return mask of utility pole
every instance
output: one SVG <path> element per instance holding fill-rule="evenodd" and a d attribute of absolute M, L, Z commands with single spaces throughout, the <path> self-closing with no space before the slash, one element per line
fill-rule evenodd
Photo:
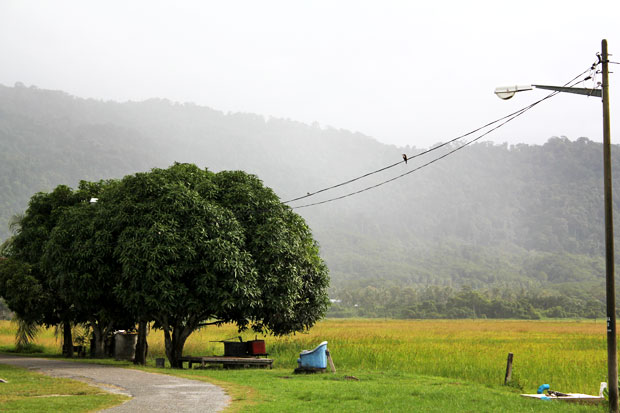
<path fill-rule="evenodd" d="M 564 86 L 527 85 L 500 87 L 496 88 L 495 93 L 499 98 L 506 100 L 512 98 L 517 92 L 530 90 L 537 88 L 590 96 L 602 97 L 603 107 L 603 142 L 604 188 L 605 232 L 606 274 L 606 297 L 607 331 L 608 369 L 608 389 L 610 412 L 619 413 L 618 398 L 618 370 L 616 324 L 616 315 L 614 269 L 614 243 L 612 189 L 611 156 L 611 144 L 609 98 L 609 60 L 607 40 L 603 38 L 598 63 L 602 63 L 602 82 L 601 89 L 592 89 L 568 87 Z"/>
<path fill-rule="evenodd" d="M 603 130 L 604 181 L 605 226 L 606 270 L 606 293 L 607 315 L 607 339 L 608 361 L 608 388 L 610 412 L 618 413 L 618 374 L 617 351 L 616 324 L 615 288 L 614 273 L 613 205 L 612 200 L 611 148 L 610 127 L 608 66 L 609 62 L 607 44 L 607 40 L 603 38 L 601 55 L 602 71 Z"/>

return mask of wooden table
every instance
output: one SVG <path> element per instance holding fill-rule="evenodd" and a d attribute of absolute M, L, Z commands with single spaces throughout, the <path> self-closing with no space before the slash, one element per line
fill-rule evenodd
<path fill-rule="evenodd" d="M 199 364 L 204 368 L 206 364 L 221 364 L 225 367 L 230 366 L 257 367 L 267 367 L 272 368 L 273 359 L 254 357 L 238 357 L 216 356 L 183 356 L 179 358 L 182 366 L 184 362 L 188 362 L 188 368 L 191 369 L 193 364 Z"/>

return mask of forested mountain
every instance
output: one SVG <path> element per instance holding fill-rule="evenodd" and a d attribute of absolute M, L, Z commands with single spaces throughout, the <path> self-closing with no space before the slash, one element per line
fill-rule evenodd
<path fill-rule="evenodd" d="M 332 296 L 343 301 L 333 310 L 348 314 L 431 317 L 441 309 L 420 310 L 424 300 L 454 308 L 461 294 L 476 294 L 489 302 L 484 314 L 490 316 L 492 300 L 539 303 L 550 297 L 540 314 L 553 315 L 557 311 L 559 293 L 581 301 L 571 307 L 594 308 L 604 294 L 602 178 L 602 145 L 583 138 L 575 140 L 553 137 L 545 145 L 498 145 L 478 142 L 414 173 L 370 191 L 330 203 L 297 209 L 312 227 L 331 272 Z M 159 99 L 121 103 L 82 99 L 59 92 L 18 85 L 12 87 L 0 86 L 0 239 L 8 238 L 10 217 L 23 211 L 34 192 L 50 190 L 60 183 L 75 186 L 81 179 L 96 180 L 167 166 L 175 161 L 193 163 L 214 171 L 240 169 L 257 175 L 286 201 L 400 161 L 402 152 L 412 156 L 422 149 L 385 145 L 359 133 L 249 114 L 225 113 L 188 103 L 182 104 Z M 294 207 L 339 196 L 403 174 L 453 149 L 456 143 L 352 184 L 289 204 Z M 620 156 L 615 146 L 612 152 L 615 172 L 620 169 Z M 620 177 L 614 177 L 616 191 Z M 616 216 L 620 213 L 616 196 Z"/>

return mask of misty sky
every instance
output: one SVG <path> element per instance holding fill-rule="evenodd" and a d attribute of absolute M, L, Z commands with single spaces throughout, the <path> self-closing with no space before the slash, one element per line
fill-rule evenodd
<path fill-rule="evenodd" d="M 603 38 L 608 39 L 613 61 L 620 61 L 620 1 L 610 1 L 415 1 L 82 1 L 46 1 L 0 0 L 0 84 L 11 86 L 18 81 L 41 88 L 62 90 L 77 96 L 122 101 L 160 97 L 181 102 L 193 102 L 227 112 L 247 112 L 358 131 L 385 143 L 423 147 L 450 139 L 545 96 L 543 90 L 523 93 L 509 101 L 501 101 L 492 93 L 496 86 L 533 83 L 561 85 L 588 68 L 595 60 Z M 572 140 L 584 136 L 600 142 L 602 133 L 601 99 L 561 94 L 484 139 L 499 142 L 544 143 L 549 137 L 565 135 Z M 611 74 L 612 141 L 620 144 L 620 77 Z M 610 69 L 620 74 L 620 65 L 610 65 Z M 592 87 L 590 80 L 582 86 Z"/>

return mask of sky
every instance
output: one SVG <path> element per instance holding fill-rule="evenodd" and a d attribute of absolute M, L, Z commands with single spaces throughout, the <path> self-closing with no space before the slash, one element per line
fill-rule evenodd
<path fill-rule="evenodd" d="M 538 100 L 548 93 L 540 90 L 520 93 L 511 100 L 502 101 L 492 93 L 497 86 L 531 84 L 562 85 L 588 69 L 597 59 L 602 39 L 608 39 L 612 61 L 620 61 L 620 1 L 524 0 L 517 1 L 445 0 L 423 1 L 363 0 L 168 1 L 0 0 L 0 84 L 11 86 L 17 82 L 45 89 L 61 90 L 80 97 L 119 101 L 165 98 L 178 102 L 191 102 L 226 112 L 246 112 L 359 132 L 388 144 L 421 148 L 449 140 Z M 565 136 L 572 140 L 584 136 L 596 141 L 602 141 L 602 107 L 600 98 L 559 94 L 482 139 L 497 142 L 541 144 L 553 136 Z M 610 90 L 612 142 L 620 144 L 620 89 L 617 74 L 610 75 Z M 589 79 L 577 86 L 592 87 L 597 84 Z M 620 74 L 620 65 L 611 64 L 610 69 Z"/>

